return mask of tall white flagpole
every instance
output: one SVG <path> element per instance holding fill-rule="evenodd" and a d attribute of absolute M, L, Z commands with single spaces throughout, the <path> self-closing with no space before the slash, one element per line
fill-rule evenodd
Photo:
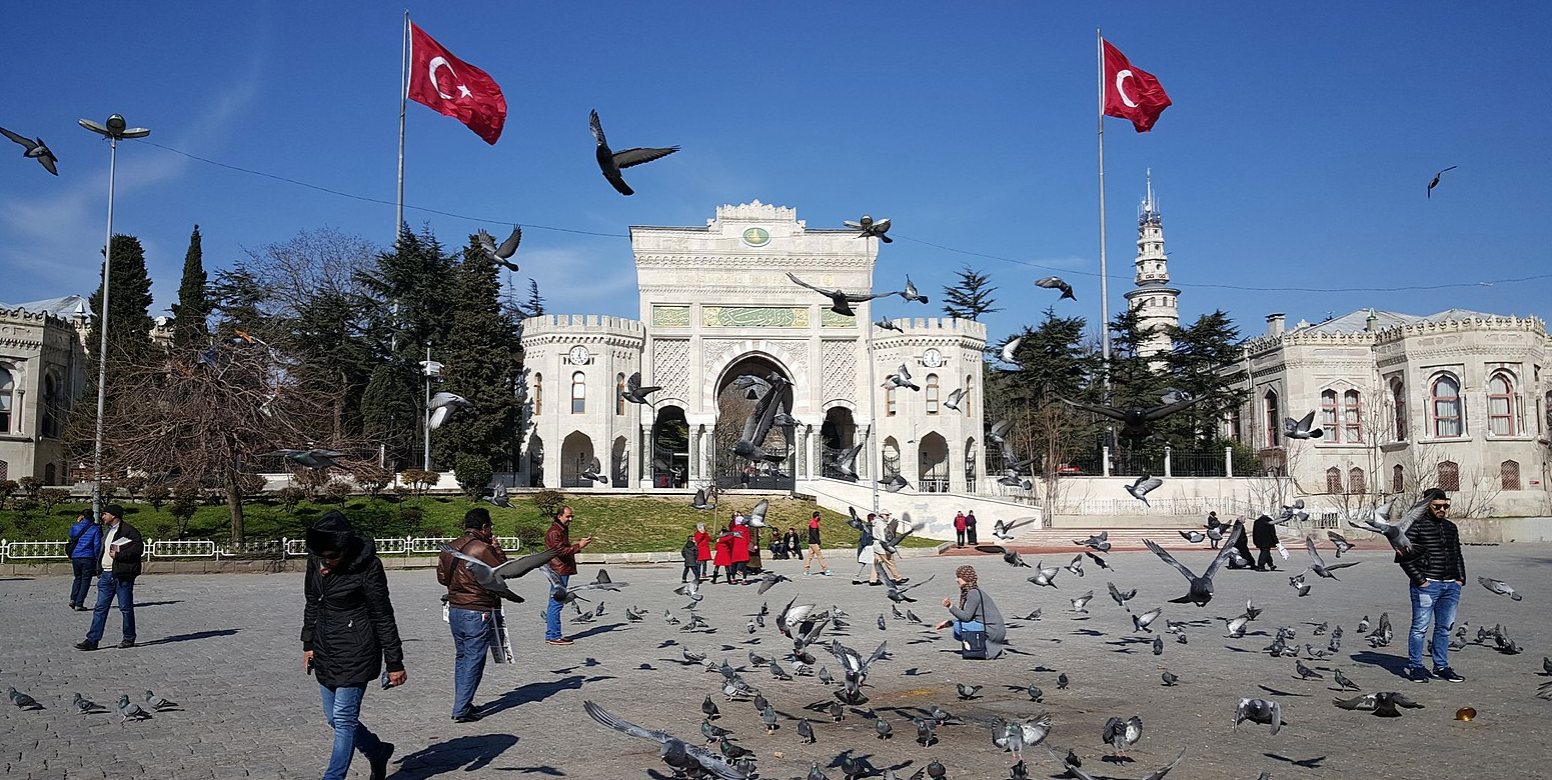
<path fill-rule="evenodd" d="M 1108 328 L 1108 282 L 1106 248 L 1104 157 L 1104 112 L 1105 96 L 1103 39 L 1100 30 L 1096 28 L 1098 103 L 1098 188 L 1100 285 L 1102 355 L 1108 366 L 1111 352 Z M 1107 368 L 1104 382 L 1108 401 L 1110 380 Z"/>
<path fill-rule="evenodd" d="M 401 104 L 399 122 L 399 129 L 396 221 L 394 231 L 394 243 L 396 247 L 404 223 L 403 215 L 404 205 L 404 159 L 405 137 L 405 119 L 409 81 L 410 27 L 409 12 L 406 8 L 404 15 L 404 29 L 401 53 Z"/>

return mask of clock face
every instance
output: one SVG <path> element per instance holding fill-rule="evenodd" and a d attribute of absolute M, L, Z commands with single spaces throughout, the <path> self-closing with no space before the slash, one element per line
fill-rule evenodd
<path fill-rule="evenodd" d="M 923 354 L 922 361 L 924 366 L 937 368 L 943 364 L 943 359 L 941 354 L 936 348 L 930 348 Z"/>
<path fill-rule="evenodd" d="M 745 244 L 752 247 L 762 247 L 770 243 L 771 237 L 767 229 L 759 227 L 752 227 L 745 230 L 742 234 L 742 239 Z"/>
<path fill-rule="evenodd" d="M 585 346 L 579 345 L 572 348 L 569 353 L 570 362 L 579 365 L 587 363 L 591 356 L 589 351 Z"/>

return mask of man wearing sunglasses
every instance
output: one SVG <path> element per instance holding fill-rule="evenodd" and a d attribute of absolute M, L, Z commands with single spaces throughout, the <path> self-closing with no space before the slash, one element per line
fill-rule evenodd
<path fill-rule="evenodd" d="M 1405 533 L 1412 546 L 1407 554 L 1398 553 L 1396 559 L 1409 578 L 1412 618 L 1408 641 L 1408 664 L 1404 675 L 1413 682 L 1425 683 L 1434 677 L 1451 682 L 1464 682 L 1463 678 L 1450 667 L 1448 659 L 1449 641 L 1466 574 L 1457 526 L 1447 518 L 1451 503 L 1443 489 L 1434 488 L 1425 492 L 1421 500 L 1427 508 Z M 1430 621 L 1433 625 L 1431 651 L 1433 670 L 1431 674 L 1423 668 L 1423 653 Z"/>

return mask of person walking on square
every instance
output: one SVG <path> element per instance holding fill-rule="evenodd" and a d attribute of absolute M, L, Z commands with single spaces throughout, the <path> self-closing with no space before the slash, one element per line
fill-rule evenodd
<path fill-rule="evenodd" d="M 966 539 L 967 523 L 966 517 L 962 511 L 956 513 L 953 521 L 953 525 L 956 536 L 956 548 L 962 548 L 965 546 Z"/>
<path fill-rule="evenodd" d="M 1210 531 L 1216 528 L 1220 530 L 1220 535 L 1217 539 L 1209 535 L 1210 545 L 1210 549 L 1218 549 L 1221 541 L 1221 532 L 1222 524 L 1215 511 L 1210 511 L 1206 520 L 1206 528 Z"/>
<path fill-rule="evenodd" d="M 706 568 L 712 557 L 711 548 L 711 538 L 707 531 L 704 523 L 697 523 L 695 532 L 692 537 L 696 545 L 696 576 L 698 581 L 704 581 L 707 575 Z"/>
<path fill-rule="evenodd" d="M 1423 668 L 1423 654 L 1430 621 L 1433 625 L 1431 654 L 1433 666 L 1432 676 L 1451 682 L 1465 681 L 1450 666 L 1448 656 L 1450 636 L 1465 580 L 1466 572 L 1457 526 L 1447 518 L 1450 502 L 1446 493 L 1437 487 L 1424 492 L 1422 499 L 1428 505 L 1421 517 L 1412 523 L 1405 535 L 1412 545 L 1406 554 L 1397 553 L 1396 560 L 1410 580 L 1410 595 L 1412 618 L 1408 641 L 1408 663 L 1405 674 L 1412 682 L 1427 682 L 1431 676 Z"/>
<path fill-rule="evenodd" d="M 683 570 L 681 574 L 681 583 L 686 583 L 692 578 L 697 578 L 697 558 L 698 550 L 694 535 L 688 535 L 685 543 L 680 552 L 683 560 Z"/>
<path fill-rule="evenodd" d="M 895 553 L 885 545 L 885 540 L 889 539 L 896 531 L 897 525 L 889 512 L 881 512 L 872 522 L 871 534 L 873 539 L 872 548 L 875 565 L 870 569 L 870 585 L 879 585 L 879 567 L 887 568 L 887 575 L 891 581 L 898 583 L 907 583 L 909 579 L 901 576 L 895 562 Z"/>
<path fill-rule="evenodd" d="M 1252 541 L 1259 551 L 1256 563 L 1257 571 L 1276 571 L 1277 567 L 1272 557 L 1272 550 L 1278 546 L 1279 539 L 1277 534 L 1275 522 L 1269 515 L 1262 514 L 1253 522 Z"/>
<path fill-rule="evenodd" d="M 977 522 L 973 509 L 966 514 L 966 544 L 973 546 L 977 544 L 977 532 L 976 530 Z"/>
<path fill-rule="evenodd" d="M 72 563 L 73 580 L 70 598 L 70 609 L 77 611 L 87 611 L 84 602 L 90 590 L 92 579 L 101 572 L 99 544 L 101 537 L 100 528 L 90 517 L 89 512 L 83 512 L 69 530 L 69 537 L 66 547 Z"/>
<path fill-rule="evenodd" d="M 481 718 L 473 700 L 483 676 L 487 652 L 495 635 L 495 612 L 501 609 L 500 596 L 480 585 L 466 565 L 445 550 L 440 554 L 437 570 L 437 581 L 447 588 L 448 620 L 455 647 L 455 689 L 451 719 L 464 724 Z M 463 535 L 449 543 L 450 547 L 495 568 L 509 559 L 494 538 L 492 522 L 488 510 L 476 507 L 465 514 Z"/>
<path fill-rule="evenodd" d="M 587 537 L 574 544 L 569 540 L 569 526 L 574 518 L 574 510 L 569 506 L 562 506 L 558 510 L 554 519 L 545 536 L 545 549 L 557 551 L 556 555 L 548 564 L 559 579 L 559 584 L 563 587 L 569 583 L 569 577 L 577 573 L 576 553 L 590 545 L 594 541 L 593 537 Z M 545 642 L 550 645 L 561 646 L 573 644 L 573 640 L 567 639 L 562 636 L 560 623 L 562 604 L 547 597 L 545 614 L 546 626 Z"/>
<path fill-rule="evenodd" d="M 804 571 L 805 575 L 809 575 L 811 566 L 817 562 L 819 569 L 819 573 L 825 576 L 831 576 L 833 572 L 826 566 L 821 547 L 820 524 L 821 513 L 817 510 L 812 513 L 807 530 L 807 539 L 809 555 L 805 562 Z"/>
<path fill-rule="evenodd" d="M 732 569 L 729 580 L 730 584 L 736 580 L 740 585 L 747 581 L 747 573 L 750 556 L 750 530 L 743 515 L 736 515 L 732 529 L 731 546 L 731 559 Z"/>
<path fill-rule="evenodd" d="M 876 558 L 873 530 L 877 517 L 875 513 L 869 513 L 863 528 L 860 532 L 857 550 L 857 560 L 859 564 L 859 569 L 851 584 L 864 585 L 863 574 L 871 571 Z M 876 572 L 872 578 L 872 585 L 880 585 L 876 580 Z"/>
<path fill-rule="evenodd" d="M 325 719 L 334 731 L 333 749 L 323 780 L 345 780 L 354 752 L 360 751 L 369 761 L 371 780 L 383 780 L 395 746 L 379 738 L 359 720 L 364 691 L 386 668 L 389 687 L 402 685 L 407 681 L 401 639 L 398 632 L 384 568 L 372 540 L 356 534 L 349 521 L 337 510 L 332 510 L 306 531 L 305 540 L 309 553 L 304 581 L 305 606 L 302 635 L 304 670 L 318 681 Z"/>
<path fill-rule="evenodd" d="M 119 648 L 134 648 L 137 634 L 134 607 L 134 582 L 141 572 L 144 547 L 141 532 L 122 520 L 126 511 L 118 504 L 109 504 L 103 508 L 101 533 L 93 553 L 102 572 L 97 584 L 98 594 L 91 626 L 84 640 L 74 646 L 83 651 L 96 650 L 104 634 L 109 608 L 116 598 L 122 617 L 122 639 Z"/>
<path fill-rule="evenodd" d="M 727 527 L 723 525 L 715 538 L 715 554 L 712 560 L 713 571 L 711 579 L 711 584 L 716 584 L 719 576 L 723 577 L 730 585 L 732 581 L 731 560 L 733 543 L 732 536 Z"/>

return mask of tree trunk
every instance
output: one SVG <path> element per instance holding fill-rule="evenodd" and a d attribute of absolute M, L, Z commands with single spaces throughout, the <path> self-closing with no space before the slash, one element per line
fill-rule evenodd
<path fill-rule="evenodd" d="M 226 482 L 226 496 L 231 522 L 231 541 L 235 543 L 244 541 L 244 513 L 242 499 L 236 472 L 228 475 Z"/>

